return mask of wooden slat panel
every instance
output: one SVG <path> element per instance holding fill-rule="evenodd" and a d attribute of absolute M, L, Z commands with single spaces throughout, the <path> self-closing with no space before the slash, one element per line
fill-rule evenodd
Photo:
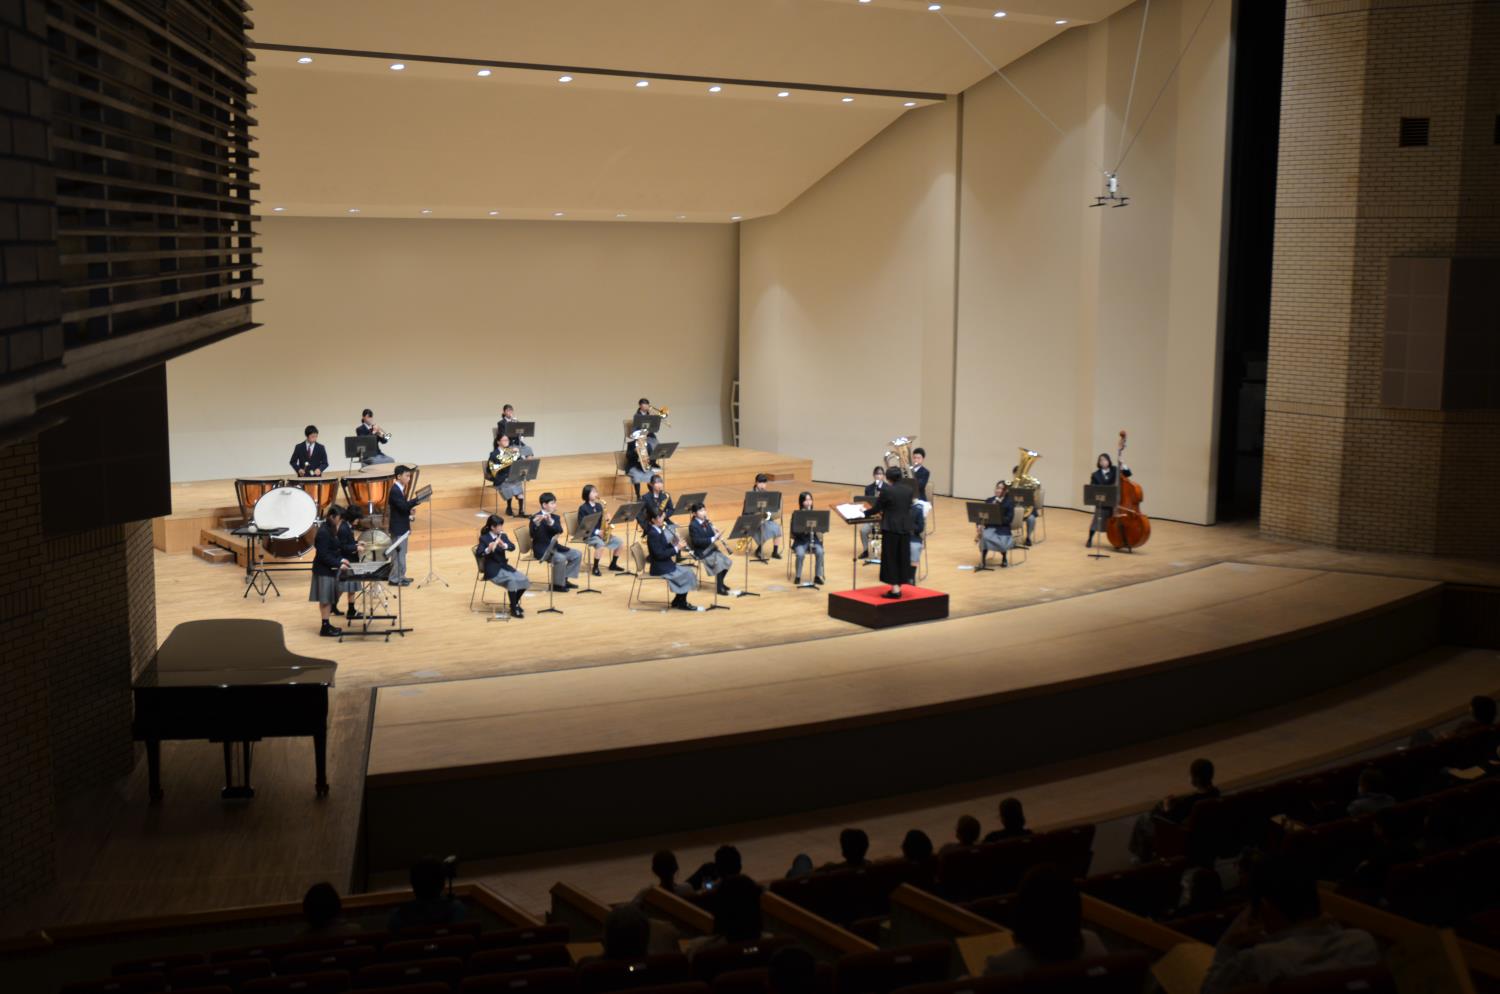
<path fill-rule="evenodd" d="M 227 283 L 220 286 L 176 293 L 150 298 L 134 300 L 67 312 L 63 313 L 63 322 L 76 321 L 91 317 L 111 315 L 219 294 L 228 294 L 262 284 L 264 280 L 254 279 L 231 283 Z"/>
<path fill-rule="evenodd" d="M 257 215 L 143 204 L 99 198 L 68 196 L 58 196 L 57 203 L 61 206 L 139 214 L 162 214 L 175 216 L 240 221 L 261 220 Z M 247 209 L 252 205 L 246 201 Z"/>
<path fill-rule="evenodd" d="M 259 246 L 233 248 L 189 249 L 154 251 L 130 251 L 63 255 L 58 258 L 61 265 L 76 265 L 116 261 L 136 261 L 168 259 L 225 257 L 237 255 L 254 255 L 262 251 Z M 60 235 L 75 234 L 67 229 L 62 229 Z M 172 271 L 164 271 L 163 278 L 169 278 Z M 228 237 L 223 234 L 213 237 Z"/>
<path fill-rule="evenodd" d="M 258 190 L 261 185 L 247 179 L 229 179 L 235 175 L 247 177 L 251 174 L 249 170 L 233 171 L 227 175 L 180 164 L 154 157 L 76 141 L 61 137 L 54 136 L 52 143 L 53 148 L 146 167 L 158 172 L 168 172 L 178 175 L 207 180 L 248 190 Z"/>

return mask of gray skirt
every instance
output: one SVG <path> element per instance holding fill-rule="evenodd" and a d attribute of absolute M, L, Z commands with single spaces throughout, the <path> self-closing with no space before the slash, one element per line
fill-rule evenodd
<path fill-rule="evenodd" d="M 524 492 L 524 484 L 520 483 L 497 483 L 495 488 L 499 491 L 501 497 L 508 501 L 521 496 Z"/>
<path fill-rule="evenodd" d="M 365 586 L 360 580 L 345 580 L 341 579 L 336 581 L 339 594 L 358 594 L 362 592 Z"/>
<path fill-rule="evenodd" d="M 986 551 L 1009 552 L 1014 542 L 1013 535 L 1002 533 L 998 534 L 987 528 L 982 533 L 982 547 Z"/>
<path fill-rule="evenodd" d="M 683 594 L 688 593 L 696 589 L 698 584 L 696 573 L 689 567 L 679 565 L 674 571 L 663 576 L 673 594 Z"/>
<path fill-rule="evenodd" d="M 310 591 L 308 601 L 323 604 L 334 604 L 340 595 L 339 582 L 335 576 L 325 576 L 314 573 L 311 577 Z"/>
<path fill-rule="evenodd" d="M 641 469 L 632 467 L 627 469 L 627 474 L 630 480 L 634 483 L 643 485 L 648 484 L 651 478 L 656 473 L 652 470 Z"/>
<path fill-rule="evenodd" d="M 623 547 L 623 539 L 618 535 L 612 535 L 607 543 L 597 534 L 589 537 L 585 540 L 585 544 L 591 548 L 600 549 L 618 550 Z"/>
<path fill-rule="evenodd" d="M 772 520 L 768 520 L 762 523 L 758 531 L 758 541 L 763 542 L 781 537 L 784 532 L 779 522 Z"/>
<path fill-rule="evenodd" d="M 510 592 L 524 591 L 529 588 L 529 579 L 521 572 L 507 565 L 501 568 L 494 577 L 490 578 L 490 582 Z"/>
<path fill-rule="evenodd" d="M 695 553 L 695 557 L 703 564 L 708 573 L 715 575 L 730 569 L 732 565 L 732 560 L 720 550 L 713 548 L 707 554 L 699 556 Z"/>

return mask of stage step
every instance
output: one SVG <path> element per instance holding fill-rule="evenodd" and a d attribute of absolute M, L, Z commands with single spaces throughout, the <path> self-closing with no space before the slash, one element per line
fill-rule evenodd
<path fill-rule="evenodd" d="M 235 563 L 237 558 L 233 552 L 218 545 L 205 543 L 193 546 L 192 552 L 194 556 L 211 564 L 228 564 Z"/>

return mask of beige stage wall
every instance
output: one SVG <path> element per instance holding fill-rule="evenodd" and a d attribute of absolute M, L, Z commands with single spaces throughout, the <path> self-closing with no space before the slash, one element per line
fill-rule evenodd
<path fill-rule="evenodd" d="M 1138 3 L 1102 23 L 1070 31 L 1007 67 L 1007 74 L 1064 132 L 1060 136 L 1003 81 L 991 77 L 945 107 L 924 110 L 899 120 L 778 215 L 742 224 L 740 362 L 744 378 L 744 443 L 810 455 L 821 478 L 863 481 L 892 432 L 915 430 L 931 455 L 941 491 L 982 498 L 1009 472 L 1022 443 L 1044 453 L 1038 468 L 1051 504 L 1077 506 L 1093 458 L 1127 427 L 1133 440 L 1127 455 L 1145 489 L 1147 513 L 1205 523 L 1213 517 L 1221 249 L 1229 68 L 1229 6 L 1215 5 L 1120 171 L 1129 209 L 1087 208 L 1115 159 L 1142 11 Z M 1153 5 L 1126 141 L 1136 131 L 1209 0 L 1164 0 Z M 800 365 L 785 360 L 792 351 L 817 359 Z"/>
<path fill-rule="evenodd" d="M 483 459 L 502 403 L 514 403 L 521 418 L 538 421 L 537 454 L 603 451 L 620 445 L 620 424 L 643 394 L 672 408 L 673 418 L 664 438 L 688 444 L 720 444 L 729 440 L 728 399 L 736 360 L 737 243 L 733 225 L 272 217 L 261 221 L 265 285 L 254 315 L 264 327 L 173 361 L 168 365 L 172 474 L 176 481 L 279 472 L 307 422 L 318 424 L 335 465 L 342 465 L 342 440 L 368 405 L 395 437 L 386 450 L 396 458 L 429 463 Z"/>

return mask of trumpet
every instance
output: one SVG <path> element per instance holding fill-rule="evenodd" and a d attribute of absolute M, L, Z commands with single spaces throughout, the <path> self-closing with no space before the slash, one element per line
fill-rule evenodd
<path fill-rule="evenodd" d="M 648 413 L 655 415 L 660 415 L 662 418 L 662 427 L 670 427 L 668 419 L 670 415 L 670 409 L 666 406 L 657 407 L 648 405 Z"/>
<path fill-rule="evenodd" d="M 386 431 L 380 425 L 371 425 L 371 434 L 382 444 L 388 444 L 392 438 L 392 434 Z"/>

